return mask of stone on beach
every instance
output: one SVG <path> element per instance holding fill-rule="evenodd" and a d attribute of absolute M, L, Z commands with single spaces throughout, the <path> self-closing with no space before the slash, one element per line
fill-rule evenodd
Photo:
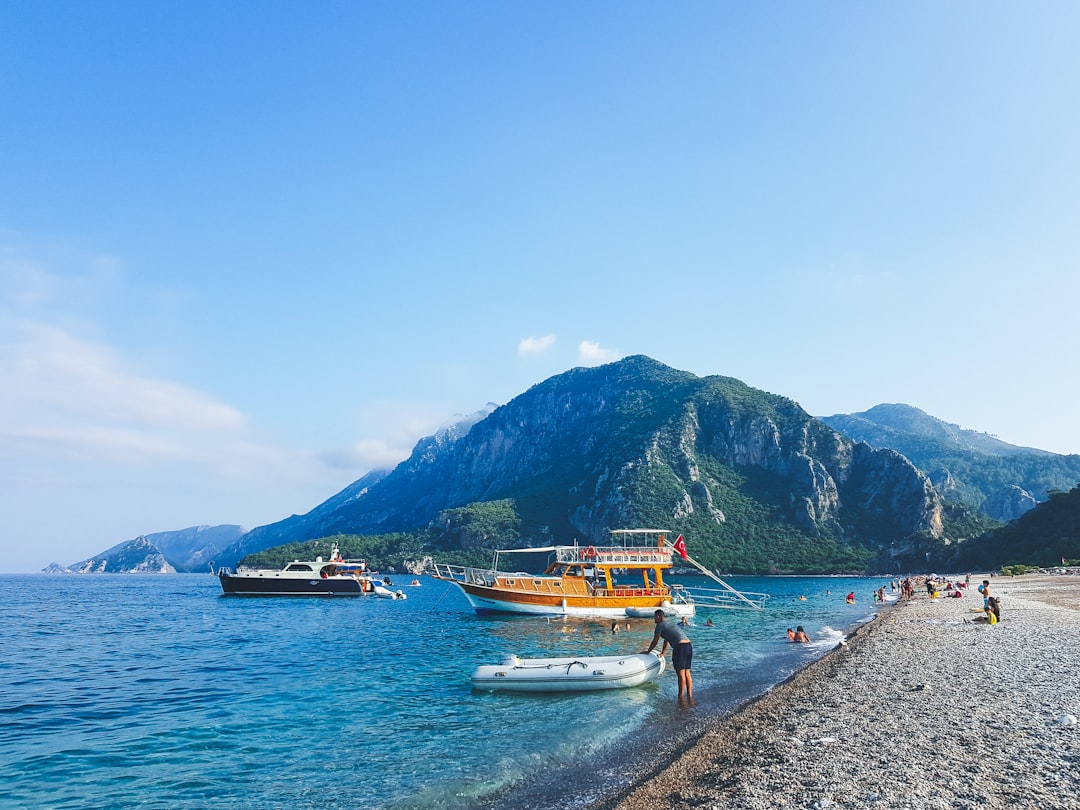
<path fill-rule="evenodd" d="M 595 810 L 632 810 L 709 807 L 736 810 L 819 807 L 936 809 L 1053 808 L 1080 810 L 1080 733 L 1076 725 L 1080 696 L 1080 577 L 994 578 L 994 590 L 1003 598 L 1003 622 L 993 626 L 975 621 L 968 600 L 931 600 L 922 595 L 889 609 L 824 658 L 812 664 L 735 715 L 718 720 L 626 791 L 594 805 Z"/>

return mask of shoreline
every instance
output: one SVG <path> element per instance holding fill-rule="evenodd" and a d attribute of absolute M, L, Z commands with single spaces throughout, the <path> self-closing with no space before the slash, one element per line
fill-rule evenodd
<path fill-rule="evenodd" d="M 601 745 L 587 753 L 579 753 L 575 761 L 558 761 L 521 779 L 486 792 L 474 799 L 470 806 L 503 810 L 534 810 L 538 807 L 583 810 L 615 807 L 619 798 L 627 795 L 627 786 L 640 784 L 672 764 L 719 723 L 738 715 L 782 686 L 817 666 L 841 645 L 836 644 L 778 681 L 740 680 L 718 684 L 699 677 L 695 687 L 696 707 L 672 702 L 653 709 L 646 723 L 627 735 Z M 892 607 L 891 603 L 876 607 L 869 617 L 849 623 L 844 630 L 843 644 L 877 622 Z"/>
<path fill-rule="evenodd" d="M 1080 808 L 1080 727 L 1074 719 L 1080 709 L 1080 576 L 993 577 L 992 589 L 1002 600 L 1002 622 L 994 627 L 977 622 L 982 602 L 973 585 L 963 599 L 929 599 L 924 592 L 886 607 L 875 619 L 854 629 L 845 642 L 764 693 L 723 714 L 709 718 L 660 749 L 651 763 L 640 762 L 629 784 L 588 805 L 589 810 L 633 810 L 710 807 L 754 810 L 779 807 L 926 808 Z"/>

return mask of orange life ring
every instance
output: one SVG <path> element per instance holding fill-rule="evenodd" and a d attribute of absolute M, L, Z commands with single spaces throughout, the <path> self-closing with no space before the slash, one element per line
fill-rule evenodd
<path fill-rule="evenodd" d="M 596 558 L 597 554 L 596 548 L 594 546 L 590 546 L 586 548 L 583 554 L 584 558 L 588 559 L 592 559 Z"/>

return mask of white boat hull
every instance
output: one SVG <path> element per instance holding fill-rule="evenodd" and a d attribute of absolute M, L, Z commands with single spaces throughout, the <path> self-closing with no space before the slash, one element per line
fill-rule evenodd
<path fill-rule="evenodd" d="M 666 617 L 676 616 L 681 617 L 685 616 L 689 618 L 694 617 L 696 608 L 695 604 L 679 604 L 668 602 L 664 602 L 660 607 L 629 607 L 625 609 L 625 614 L 632 618 L 647 618 L 652 619 L 656 610 L 661 608 L 664 612 Z"/>
<path fill-rule="evenodd" d="M 619 656 L 571 657 L 532 659 L 522 659 L 512 655 L 500 665 L 483 665 L 477 668 L 472 677 L 473 687 L 479 689 L 537 692 L 572 692 L 606 690 L 639 686 L 655 680 L 665 669 L 665 660 L 655 652 Z"/>
<path fill-rule="evenodd" d="M 399 599 L 406 599 L 406 594 L 400 590 L 393 591 L 381 584 L 375 583 L 373 587 L 375 596 L 380 598 Z"/>

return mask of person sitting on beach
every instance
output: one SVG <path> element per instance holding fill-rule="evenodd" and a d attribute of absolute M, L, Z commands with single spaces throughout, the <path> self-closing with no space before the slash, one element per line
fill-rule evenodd
<path fill-rule="evenodd" d="M 997 624 L 1000 620 L 1000 605 L 999 600 L 995 597 L 989 597 L 987 606 L 986 607 L 987 621 L 991 624 Z"/>
<path fill-rule="evenodd" d="M 810 641 L 802 626 L 801 625 L 796 628 L 793 641 L 801 643 L 806 643 Z"/>
<path fill-rule="evenodd" d="M 790 641 L 795 641 L 795 633 L 794 629 L 789 627 L 787 630 L 787 636 Z"/>

